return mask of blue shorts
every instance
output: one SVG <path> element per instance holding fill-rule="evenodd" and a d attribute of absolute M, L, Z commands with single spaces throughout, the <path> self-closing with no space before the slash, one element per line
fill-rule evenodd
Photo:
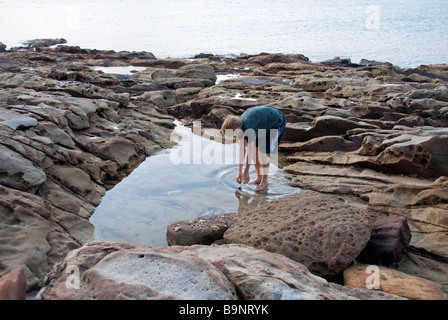
<path fill-rule="evenodd" d="M 282 125 L 275 131 L 277 131 L 275 135 L 276 136 L 271 137 L 271 133 L 270 130 L 267 130 L 266 135 L 256 140 L 256 145 L 259 149 L 259 151 L 265 154 L 269 154 L 274 153 L 278 150 L 278 145 L 280 144 L 286 125 L 287 121 L 285 116 L 283 115 L 284 120 L 283 121 Z"/>

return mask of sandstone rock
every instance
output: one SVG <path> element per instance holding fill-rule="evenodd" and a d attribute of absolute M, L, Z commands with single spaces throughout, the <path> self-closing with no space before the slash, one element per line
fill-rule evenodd
<path fill-rule="evenodd" d="M 361 210 L 345 204 L 343 199 L 313 192 L 303 192 L 297 195 L 289 196 L 259 207 L 240 216 L 224 234 L 224 239 L 229 243 L 241 243 L 265 250 L 282 254 L 307 266 L 311 272 L 323 276 L 336 274 L 351 264 L 365 246 L 370 238 L 371 223 L 366 213 Z"/>
<path fill-rule="evenodd" d="M 293 86 L 298 87 L 305 91 L 316 92 L 323 92 L 334 87 L 337 83 L 337 80 L 333 78 L 309 78 L 302 81 L 296 81 L 293 85 Z"/>
<path fill-rule="evenodd" d="M 366 288 L 366 283 L 379 286 L 379 290 L 413 300 L 447 300 L 448 298 L 447 289 L 439 284 L 425 279 L 409 275 L 403 273 L 395 270 L 379 266 L 377 270 L 378 272 L 377 283 L 372 283 L 376 280 L 374 278 L 376 270 L 373 272 L 368 269 L 369 265 L 360 264 L 356 264 L 344 270 L 344 285 L 357 288 Z"/>
<path fill-rule="evenodd" d="M 105 193 L 105 189 L 91 181 L 89 174 L 78 168 L 66 165 L 57 165 L 48 169 L 48 173 L 52 175 L 55 179 L 71 190 L 76 193 L 82 196 L 87 200 L 93 204 L 98 205 Z"/>
<path fill-rule="evenodd" d="M 411 239 L 410 229 L 406 218 L 401 216 L 390 216 L 376 220 L 373 224 L 371 237 L 366 246 L 357 258 L 361 263 L 377 264 L 386 266 L 390 266 L 391 264 L 400 260 L 402 252 L 408 245 Z"/>
<path fill-rule="evenodd" d="M 183 246 L 198 244 L 208 245 L 214 242 L 214 241 L 222 239 L 225 232 L 236 218 L 236 214 L 231 213 L 229 214 L 222 214 L 218 216 L 206 217 L 174 222 L 168 225 L 167 230 L 167 239 L 170 245 L 185 245 Z"/>
<path fill-rule="evenodd" d="M 20 266 L 24 266 L 28 284 L 27 288 L 35 287 L 38 285 L 42 285 L 45 274 L 49 271 L 49 266 L 47 256 L 50 246 L 47 240 L 52 228 L 51 224 L 47 219 L 51 216 L 44 201 L 40 197 L 1 186 L 0 187 L 0 212 L 2 218 L 0 222 L 0 235 L 2 239 L 10 239 L 0 244 L 0 250 L 2 258 L 2 262 L 0 266 L 0 274 L 4 274 Z"/>
<path fill-rule="evenodd" d="M 248 62 L 252 64 L 258 64 L 262 66 L 269 65 L 267 64 L 277 63 L 288 64 L 296 62 L 309 62 L 309 58 L 299 54 L 297 55 L 272 54 L 271 54 L 261 54 L 256 56 L 248 58 Z"/>
<path fill-rule="evenodd" d="M 345 135 L 349 131 L 357 128 L 370 129 L 378 129 L 378 127 L 364 122 L 341 118 L 341 117 L 327 115 L 327 116 L 316 117 L 311 124 L 311 128 L 296 128 L 288 123 L 284 133 L 284 140 L 289 141 L 304 142 L 318 137 L 327 136 Z"/>
<path fill-rule="evenodd" d="M 97 299 L 141 299 L 213 300 L 217 299 L 224 300 L 240 299 L 251 300 L 340 300 L 364 298 L 369 299 L 397 299 L 398 297 L 382 293 L 367 295 L 363 289 L 343 290 L 312 274 L 302 265 L 284 256 L 240 245 L 206 246 L 197 246 L 186 247 L 180 246 L 155 248 L 133 243 L 116 243 L 96 241 L 87 244 L 67 255 L 63 262 L 55 266 L 48 276 L 48 284 L 37 294 L 37 299 L 50 300 Z"/>
<path fill-rule="evenodd" d="M 157 91 L 145 93 L 141 96 L 140 95 L 139 100 L 142 100 L 154 103 L 157 106 L 163 109 L 167 108 L 168 107 L 176 105 L 177 103 L 175 92 L 172 90 L 160 90 L 162 91 Z"/>
<path fill-rule="evenodd" d="M 1 184 L 22 190 L 34 190 L 46 180 L 46 175 L 44 171 L 18 153 L 0 144 L 0 173 L 2 173 L 0 180 Z"/>
<path fill-rule="evenodd" d="M 40 136 L 49 138 L 52 143 L 56 143 L 61 145 L 65 147 L 73 149 L 76 145 L 68 133 L 63 130 L 53 123 L 46 121 L 41 121 L 35 128 L 34 130 L 28 130 L 27 132 L 28 136 L 31 132 L 36 133 Z"/>
<path fill-rule="evenodd" d="M 83 146 L 87 148 L 90 152 L 99 157 L 105 160 L 111 160 L 117 162 L 120 167 L 127 167 L 134 163 L 134 162 L 137 157 L 137 152 L 132 142 L 127 139 L 120 137 L 116 137 L 108 139 L 104 138 L 100 138 L 94 137 L 95 138 L 86 137 L 79 139 Z"/>
<path fill-rule="evenodd" d="M 42 47 L 47 47 L 59 44 L 64 44 L 68 41 L 62 38 L 55 38 L 53 39 L 37 39 L 29 40 L 24 42 L 24 45 L 26 45 L 29 47 L 35 48 Z"/>
<path fill-rule="evenodd" d="M 438 261 L 415 253 L 408 252 L 404 254 L 403 253 L 401 261 L 397 265 L 396 270 L 404 273 L 422 278 L 444 285 L 448 285 L 448 264 L 442 261 Z"/>
<path fill-rule="evenodd" d="M 36 118 L 32 117 L 28 115 L 18 114 L 13 112 L 9 112 L 4 110 L 0 110 L 0 123 L 1 125 L 5 125 L 9 127 L 14 130 L 18 128 L 25 128 L 32 127 L 36 126 L 38 122 L 37 122 Z"/>
<path fill-rule="evenodd" d="M 128 243 L 116 243 L 94 242 L 84 246 L 68 255 L 63 263 L 53 269 L 49 276 L 50 284 L 39 293 L 38 299 L 96 299 L 100 300 L 109 299 L 173 299 L 184 300 L 188 299 L 199 300 L 219 299 L 224 300 L 237 298 L 236 293 L 230 281 L 207 260 L 188 255 L 182 256 L 163 248 L 152 248 L 148 246 Z M 71 290 L 67 288 L 67 283 L 72 286 L 77 285 L 78 290 Z M 75 270 L 73 276 L 68 275 Z"/>
<path fill-rule="evenodd" d="M 0 300 L 26 300 L 26 284 L 25 273 L 23 267 L 18 267 L 7 274 L 0 276 Z"/>
<path fill-rule="evenodd" d="M 193 246 L 181 254 L 194 255 L 209 261 L 219 269 L 234 285 L 241 299 L 246 300 L 348 300 L 361 298 L 372 299 L 397 299 L 398 297 L 391 295 L 381 296 L 374 294 L 369 297 L 363 294 L 364 290 L 346 291 L 309 272 L 305 266 L 282 255 L 277 254 L 240 245 L 224 245 L 215 247 L 203 246 Z"/>
<path fill-rule="evenodd" d="M 214 70 L 211 66 L 204 64 L 191 64 L 180 67 L 177 71 L 176 74 L 181 77 L 183 78 L 198 79 L 202 79 L 209 80 L 210 82 L 208 86 L 216 84 L 215 83 L 217 78 Z"/>

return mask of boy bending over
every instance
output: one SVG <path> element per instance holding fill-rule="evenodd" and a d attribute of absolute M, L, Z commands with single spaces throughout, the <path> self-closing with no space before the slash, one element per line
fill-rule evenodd
<path fill-rule="evenodd" d="M 246 184 L 250 181 L 249 172 L 250 164 L 254 163 L 257 174 L 257 178 L 253 182 L 257 184 L 255 191 L 260 191 L 265 189 L 268 184 L 268 177 L 270 160 L 269 157 L 279 144 L 286 125 L 286 118 L 280 111 L 272 107 L 263 106 L 259 106 L 248 109 L 240 117 L 232 115 L 227 116 L 221 128 L 222 134 L 227 137 L 236 136 L 238 140 L 239 150 L 238 174 L 236 178 L 237 183 L 242 183 Z M 246 165 L 243 172 L 244 157 L 246 157 Z M 247 153 L 245 143 L 247 141 Z"/>

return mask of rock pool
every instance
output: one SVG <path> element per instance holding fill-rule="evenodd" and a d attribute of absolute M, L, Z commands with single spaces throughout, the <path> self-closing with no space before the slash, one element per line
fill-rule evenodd
<path fill-rule="evenodd" d="M 300 189 L 289 186 L 283 170 L 273 162 L 270 167 L 270 183 L 268 189 L 260 193 L 254 193 L 255 184 L 242 185 L 241 190 L 235 180 L 237 172 L 237 151 L 236 144 L 226 144 L 210 139 L 210 135 L 206 132 L 201 135 L 196 134 L 189 128 L 178 123 L 171 137 L 177 141 L 176 147 L 163 151 L 146 159 L 127 177 L 106 193 L 90 220 L 95 227 L 94 235 L 96 240 L 129 241 L 156 246 L 166 246 L 166 228 L 171 223 L 177 221 L 222 214 L 228 212 L 241 212 L 287 195 L 300 192 Z M 251 169 L 251 177 L 255 178 L 255 169 Z"/>

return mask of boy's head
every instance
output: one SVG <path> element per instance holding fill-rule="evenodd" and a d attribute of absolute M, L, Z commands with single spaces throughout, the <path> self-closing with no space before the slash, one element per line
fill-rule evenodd
<path fill-rule="evenodd" d="M 226 130 L 227 132 L 227 133 L 234 134 L 237 129 L 242 130 L 243 128 L 241 117 L 233 115 L 228 115 L 225 119 L 222 125 L 221 130 L 221 134 L 226 137 Z"/>
<path fill-rule="evenodd" d="M 242 129 L 242 121 L 240 117 L 238 116 L 232 115 L 228 115 L 225 119 L 222 125 L 221 130 L 223 132 L 225 132 L 226 129 L 230 129 L 234 130 L 238 129 Z"/>

